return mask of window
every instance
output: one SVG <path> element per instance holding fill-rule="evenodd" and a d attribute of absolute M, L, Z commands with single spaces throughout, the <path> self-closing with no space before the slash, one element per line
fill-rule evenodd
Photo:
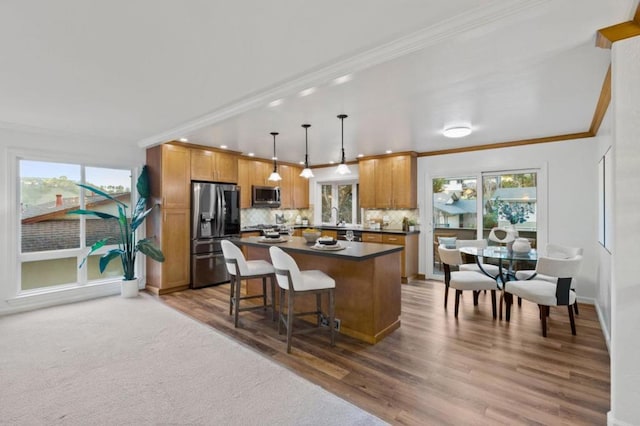
<path fill-rule="evenodd" d="M 71 210 L 85 208 L 116 214 L 115 206 L 106 198 L 79 187 L 80 182 L 99 188 L 131 206 L 131 170 L 90 167 L 77 164 L 68 164 L 20 159 L 19 163 L 20 247 L 20 287 L 22 291 L 39 289 L 62 285 L 76 285 L 121 275 L 121 266 L 116 262 L 111 263 L 103 275 L 98 270 L 99 253 L 91 256 L 84 268 L 77 267 L 86 255 L 90 246 L 104 236 L 117 235 L 118 227 L 115 221 L 77 215 L 66 214 Z"/>
<path fill-rule="evenodd" d="M 487 238 L 492 227 L 514 227 L 520 237 L 528 238 L 532 242 L 532 246 L 536 248 L 537 230 L 537 172 L 521 172 L 517 173 L 483 174 L 483 219 L 484 227 L 483 238 Z"/>
<path fill-rule="evenodd" d="M 321 222 L 334 224 L 344 221 L 345 223 L 354 224 L 359 222 L 359 217 L 357 197 L 357 184 L 354 182 L 341 182 L 337 183 L 324 183 L 320 185 Z"/>

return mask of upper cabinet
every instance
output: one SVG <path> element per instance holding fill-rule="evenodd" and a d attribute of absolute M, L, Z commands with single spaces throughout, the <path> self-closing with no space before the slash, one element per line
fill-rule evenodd
<path fill-rule="evenodd" d="M 306 209 L 309 205 L 308 197 L 309 189 L 309 184 L 307 179 L 299 176 L 302 170 L 300 167 L 282 164 L 278 166 L 279 172 L 282 178 L 280 182 L 281 194 L 281 208 L 286 209 Z"/>
<path fill-rule="evenodd" d="M 359 160 L 359 173 L 360 207 L 365 208 L 395 209 L 410 208 L 417 208 L 417 153 L 410 153 L 363 159 Z"/>
<path fill-rule="evenodd" d="M 251 189 L 252 185 L 261 186 L 279 186 L 281 190 L 281 203 L 280 208 L 285 209 L 297 209 L 308 208 L 309 204 L 308 198 L 309 188 L 308 181 L 304 178 L 298 177 L 302 169 L 298 167 L 284 164 L 278 164 L 278 172 L 281 176 L 282 180 L 278 182 L 268 181 L 269 176 L 273 170 L 273 164 L 269 162 L 257 160 L 249 160 L 241 157 L 238 161 L 238 184 L 241 188 L 241 208 L 251 208 Z"/>
<path fill-rule="evenodd" d="M 183 146 L 164 144 L 147 149 L 147 160 L 148 170 L 150 174 L 151 190 L 152 197 L 156 198 L 164 208 L 173 209 L 186 209 L 190 208 L 190 149 Z"/>
<path fill-rule="evenodd" d="M 200 149 L 191 149 L 191 180 L 197 180 L 236 183 L 238 182 L 238 155 L 223 152 Z"/>

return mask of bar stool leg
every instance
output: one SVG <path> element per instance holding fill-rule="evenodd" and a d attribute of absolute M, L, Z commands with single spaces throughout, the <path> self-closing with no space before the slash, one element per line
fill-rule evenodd
<path fill-rule="evenodd" d="M 239 305 L 240 297 L 241 281 L 242 280 L 238 279 L 235 285 L 235 291 L 234 312 L 234 325 L 237 329 L 238 326 L 239 316 Z"/>
<path fill-rule="evenodd" d="M 291 353 L 291 343 L 292 337 L 293 321 L 294 293 L 291 289 L 288 292 L 288 299 L 287 322 L 287 353 Z"/>
<path fill-rule="evenodd" d="M 331 347 L 335 346 L 335 323 L 334 325 L 335 319 L 335 298 L 334 289 L 330 289 L 329 294 L 329 321 L 330 331 Z"/>
<path fill-rule="evenodd" d="M 276 305 L 275 290 L 276 284 L 275 275 L 271 275 L 270 279 L 271 285 L 271 308 L 272 321 L 276 321 L 277 317 Z"/>
<path fill-rule="evenodd" d="M 232 274 L 230 277 L 230 284 L 229 303 L 229 315 L 233 314 L 234 294 L 234 286 L 235 278 Z"/>

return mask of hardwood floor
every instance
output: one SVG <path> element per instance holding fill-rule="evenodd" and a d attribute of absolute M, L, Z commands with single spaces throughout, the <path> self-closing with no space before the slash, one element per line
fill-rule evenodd
<path fill-rule="evenodd" d="M 435 281 L 415 281 L 402 285 L 402 326 L 379 343 L 372 346 L 338 334 L 335 348 L 330 348 L 328 332 L 294 336 L 292 354 L 286 355 L 285 335 L 277 335 L 276 324 L 260 311 L 241 313 L 239 327 L 234 329 L 228 306 L 229 284 L 159 296 L 165 303 L 236 339 L 318 385 L 390 423 L 415 425 L 434 424 L 472 424 L 485 425 L 508 424 L 606 424 L 606 414 L 609 409 L 610 391 L 609 357 L 594 307 L 580 304 L 580 315 L 576 317 L 577 336 L 572 337 L 566 308 L 551 308 L 547 338 L 542 338 L 537 306 L 524 301 L 521 308 L 514 304 L 510 323 L 492 319 L 490 294 L 481 294 L 478 306 L 473 306 L 471 292 L 463 294 L 458 321 L 453 316 L 454 291 L 450 293 L 448 310 L 443 310 L 444 285 Z"/>

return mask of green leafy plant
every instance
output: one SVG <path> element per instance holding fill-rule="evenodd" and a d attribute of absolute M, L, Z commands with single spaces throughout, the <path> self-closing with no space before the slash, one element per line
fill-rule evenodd
<path fill-rule="evenodd" d="M 527 220 L 533 212 L 533 207 L 527 204 L 523 203 L 510 203 L 499 200 L 499 198 L 496 199 L 497 210 L 500 216 L 504 218 L 512 224 L 514 225 L 526 222 Z"/>
<path fill-rule="evenodd" d="M 135 279 L 135 268 L 136 254 L 140 252 L 159 262 L 164 262 L 164 256 L 162 252 L 153 242 L 151 238 L 144 238 L 136 241 L 136 231 L 157 204 L 147 209 L 147 200 L 150 194 L 147 166 L 144 166 L 138 179 L 136 187 L 139 195 L 138 200 L 130 220 L 127 217 L 127 205 L 102 190 L 88 185 L 80 184 L 77 185 L 111 200 L 118 206 L 118 216 L 98 211 L 79 209 L 68 212 L 68 214 L 74 214 L 94 216 L 106 220 L 117 220 L 119 228 L 119 237 L 117 241 L 118 247 L 108 251 L 100 258 L 99 265 L 100 273 L 103 273 L 109 263 L 116 258 L 120 258 L 124 274 L 124 280 L 130 280 Z M 115 239 L 111 237 L 106 237 L 93 244 L 89 252 L 79 267 L 82 267 L 92 254 Z"/>

